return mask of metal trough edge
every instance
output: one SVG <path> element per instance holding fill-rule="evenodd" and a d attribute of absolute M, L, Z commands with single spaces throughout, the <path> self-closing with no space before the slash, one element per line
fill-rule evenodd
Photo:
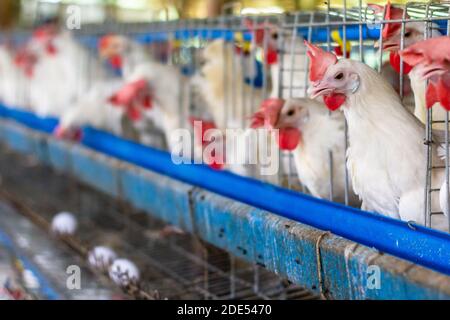
<path fill-rule="evenodd" d="M 9 120 L 0 120 L 0 139 L 15 151 L 34 156 L 43 163 L 73 176 L 87 184 L 112 196 L 121 198 L 136 207 L 190 232 L 195 232 L 200 238 L 241 258 L 258 264 L 329 298 L 338 299 L 450 299 L 450 277 L 345 239 L 327 232 L 255 208 L 114 158 L 105 155 L 80 145 L 57 140 L 46 134 L 38 132 Z"/>

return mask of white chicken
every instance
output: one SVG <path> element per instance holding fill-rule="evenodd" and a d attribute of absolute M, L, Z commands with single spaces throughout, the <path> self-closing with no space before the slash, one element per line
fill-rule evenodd
<path fill-rule="evenodd" d="M 410 81 L 411 88 L 414 94 L 414 99 L 415 103 L 414 114 L 422 123 L 426 123 L 427 119 L 427 110 L 429 106 L 429 102 L 427 102 L 425 93 L 426 87 L 426 81 L 423 80 L 416 68 L 412 67 L 404 62 L 403 67 L 404 74 L 408 74 Z M 390 51 L 390 62 L 394 70 L 400 73 L 400 57 L 398 52 L 401 47 L 402 29 L 400 23 L 386 23 L 382 32 L 383 42 L 382 50 Z M 410 22 L 405 24 L 403 36 L 403 48 L 407 48 L 412 45 L 423 40 L 426 26 L 423 22 Z M 410 18 L 408 14 L 404 13 L 404 9 L 394 7 L 388 2 L 385 11 L 385 20 L 397 20 L 402 19 L 404 14 L 406 19 Z M 432 113 L 432 117 L 434 121 L 441 121 L 445 120 L 445 111 L 441 108 L 433 108 Z M 429 38 L 438 37 L 441 35 L 437 24 L 432 23 L 429 30 Z M 444 129 L 443 123 L 434 123 L 432 129 Z M 378 11 L 382 11 L 384 8 L 379 6 L 374 8 Z"/>
<path fill-rule="evenodd" d="M 35 57 L 28 52 L 24 48 L 16 52 L 13 51 L 12 48 L 6 45 L 0 45 L 0 101 L 6 105 L 11 107 L 22 108 L 27 108 L 28 104 L 27 97 L 28 79 L 31 75 L 33 66 L 35 62 Z"/>
<path fill-rule="evenodd" d="M 248 79 L 255 76 L 253 68 L 255 61 L 247 56 L 242 64 L 241 58 L 235 51 L 235 47 L 227 44 L 223 39 L 218 39 L 206 46 L 203 52 L 204 63 L 199 72 L 192 81 L 194 87 L 205 101 L 208 113 L 212 118 L 212 122 L 207 120 L 205 126 L 210 126 L 209 122 L 214 127 L 222 132 L 222 136 L 215 139 L 222 139 L 226 147 L 223 156 L 226 168 L 238 174 L 247 176 L 252 174 L 252 169 L 248 165 L 251 156 L 245 143 L 227 143 L 226 129 L 235 129 L 233 139 L 229 135 L 228 139 L 247 140 L 245 131 L 247 119 L 253 111 L 253 106 L 259 105 L 264 98 L 264 93 L 261 87 L 251 85 L 256 80 Z M 204 122 L 204 118 L 196 120 Z M 243 69 L 243 64 L 248 66 Z"/>
<path fill-rule="evenodd" d="M 192 81 L 207 103 L 208 111 L 211 115 L 217 127 L 222 130 L 229 128 L 244 128 L 245 118 L 249 116 L 246 112 L 251 109 L 255 105 L 259 105 L 264 98 L 261 88 L 255 88 L 244 80 L 247 78 L 246 70 L 242 68 L 241 61 L 239 55 L 235 53 L 235 47 L 228 45 L 223 39 L 218 39 L 207 45 L 203 51 L 202 56 L 204 61 L 199 73 Z M 252 61 L 246 60 L 247 64 Z M 231 72 L 232 67 L 235 71 Z"/>
<path fill-rule="evenodd" d="M 119 79 L 112 78 L 107 81 L 96 83 L 84 96 L 79 98 L 74 104 L 65 110 L 61 116 L 57 127 L 54 132 L 55 136 L 59 138 L 78 141 L 82 138 L 81 133 L 82 127 L 87 125 L 108 131 L 120 136 L 124 134 L 122 127 L 122 119 L 124 114 L 124 110 L 119 108 L 114 108 L 108 99 L 123 86 L 123 82 Z"/>
<path fill-rule="evenodd" d="M 33 36 L 28 45 L 28 50 L 35 54 L 37 59 L 30 82 L 30 103 L 38 115 L 59 117 L 90 89 L 93 84 L 106 78 L 106 71 L 99 61 L 68 32 L 62 32 L 57 30 L 51 26 L 46 26 L 38 29 L 34 32 Z"/>
<path fill-rule="evenodd" d="M 254 114 L 252 128 L 265 127 L 269 129 L 278 129 L 278 146 L 284 150 L 292 150 L 296 167 L 300 181 L 306 186 L 312 195 L 321 198 L 341 202 L 345 202 L 345 177 L 343 169 L 345 165 L 345 153 L 344 118 L 342 114 L 334 113 L 330 115 L 328 109 L 320 102 L 307 98 L 287 99 L 289 100 L 277 99 L 266 100 L 261 106 L 261 110 Z M 358 200 L 349 183 L 349 204 L 357 206 Z M 329 154 L 330 150 L 333 155 L 331 168 Z"/>
<path fill-rule="evenodd" d="M 267 23 L 255 27 L 250 21 L 247 24 L 255 38 L 254 43 L 264 54 L 264 59 L 270 70 L 271 82 L 272 89 L 269 97 L 274 98 L 298 98 L 305 97 L 307 85 L 306 70 L 307 61 L 306 54 L 306 48 L 301 37 L 291 32 L 287 32 L 283 29 Z M 282 35 L 283 41 L 279 40 Z"/>
<path fill-rule="evenodd" d="M 112 98 L 113 103 L 126 109 L 126 111 L 130 118 L 138 122 L 148 120 L 152 121 L 157 127 L 163 131 L 170 151 L 173 147 L 172 132 L 186 124 L 187 120 L 181 119 L 183 110 L 187 110 L 189 83 L 176 67 L 156 62 L 147 54 L 144 47 L 130 39 L 119 35 L 108 35 L 101 40 L 100 53 L 102 57 L 122 66 L 125 85 Z"/>
<path fill-rule="evenodd" d="M 444 112 L 450 111 L 450 37 L 444 36 L 419 42 L 407 48 L 400 53 L 404 60 L 409 64 L 413 66 L 421 80 L 428 83 L 426 88 L 427 106 L 435 108 L 442 108 Z M 447 189 L 447 181 L 443 181 L 440 191 L 440 205 L 443 212 L 448 216 L 448 199 L 449 195 Z M 440 151 L 441 156 L 445 161 L 446 155 L 445 145 Z"/>
<path fill-rule="evenodd" d="M 332 110 L 342 109 L 348 124 L 349 144 L 347 164 L 355 192 L 362 199 L 362 209 L 375 212 L 392 217 L 421 224 L 425 223 L 424 195 L 426 170 L 425 171 L 426 155 L 423 139 L 424 126 L 403 106 L 395 90 L 375 71 L 363 63 L 347 59 L 337 59 L 335 55 L 324 51 L 316 46 L 306 43 L 309 49 L 311 86 L 309 92 L 312 98 L 323 96 L 327 107 Z M 432 172 L 434 184 L 431 188 L 439 188 L 443 180 L 443 169 Z M 433 165 L 443 165 L 437 155 L 438 145 L 431 141 Z M 433 227 L 446 230 L 448 226 L 445 216 L 439 215 L 439 221 L 433 221 Z M 431 200 L 432 212 L 440 211 L 438 195 L 434 194 Z"/>

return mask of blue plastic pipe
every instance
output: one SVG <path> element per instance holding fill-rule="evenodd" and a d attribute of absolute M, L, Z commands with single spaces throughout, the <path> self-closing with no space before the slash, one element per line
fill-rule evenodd
<path fill-rule="evenodd" d="M 198 37 L 209 40 L 220 39 L 224 39 L 227 41 L 234 41 L 236 31 L 228 29 L 218 29 L 194 28 L 192 29 L 182 29 L 174 31 L 174 38 L 178 40 L 188 40 Z M 165 42 L 169 40 L 169 32 L 159 31 L 161 32 L 152 32 L 137 34 L 133 36 L 136 41 L 143 43 Z M 367 25 L 362 25 L 362 40 L 378 40 L 380 35 L 380 25 L 373 24 L 371 28 Z M 328 41 L 328 37 L 329 27 L 313 27 L 311 30 L 311 42 L 324 42 Z M 360 34 L 359 25 L 349 25 L 345 27 L 346 39 L 350 41 L 359 41 Z M 81 42 L 91 48 L 97 48 L 98 36 L 80 36 Z M 434 20 L 442 34 L 446 33 L 448 20 Z M 309 27 L 299 27 L 297 30 L 299 35 L 307 40 L 309 33 Z M 339 34 L 343 39 L 344 29 L 342 26 L 331 26 L 330 30 L 339 30 Z M 244 40 L 251 41 L 252 37 L 252 32 L 247 31 L 243 33 Z"/>
<path fill-rule="evenodd" d="M 268 184 L 255 179 L 243 177 L 227 172 L 213 170 L 203 165 L 174 165 L 169 153 L 146 147 L 91 128 L 86 128 L 83 144 L 98 151 L 176 179 L 205 189 L 235 200 L 323 230 L 328 230 L 335 234 L 357 242 L 377 249 L 450 275 L 450 236 L 445 233 L 418 226 L 409 226 L 404 222 L 319 199 L 303 194 Z"/>

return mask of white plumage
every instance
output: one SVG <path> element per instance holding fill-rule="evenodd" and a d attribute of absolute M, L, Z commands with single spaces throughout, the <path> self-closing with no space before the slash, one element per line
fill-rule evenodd
<path fill-rule="evenodd" d="M 228 45 L 224 40 L 215 40 L 206 47 L 203 52 L 204 63 L 199 73 L 194 78 L 192 82 L 195 88 L 200 94 L 204 100 L 207 109 L 207 113 L 212 119 L 217 128 L 221 131 L 228 148 L 225 150 L 227 159 L 226 168 L 236 173 L 243 175 L 250 175 L 251 171 L 250 167 L 245 165 L 251 157 L 248 153 L 249 148 L 245 148 L 245 143 L 235 145 L 231 143 L 227 145 L 226 129 L 245 129 L 247 124 L 247 120 L 255 109 L 262 102 L 264 95 L 262 88 L 253 87 L 245 82 L 245 78 L 253 76 L 251 68 L 255 62 L 248 58 L 244 58 L 244 64 L 241 59 L 235 52 L 233 46 Z M 233 134 L 236 138 L 244 141 L 246 136 L 244 131 L 235 131 Z M 230 161 L 230 159 L 238 159 L 242 155 L 242 159 L 238 161 Z M 227 139 L 232 139 L 231 135 Z"/>
<path fill-rule="evenodd" d="M 345 199 L 345 153 L 344 117 L 340 114 L 330 114 L 323 104 L 307 98 L 288 100 L 282 111 L 281 117 L 285 118 L 290 106 L 304 108 L 305 118 L 299 126 L 302 136 L 301 142 L 293 152 L 296 167 L 300 181 L 308 188 L 312 195 L 325 199 L 330 199 L 331 195 L 330 180 L 331 169 L 333 173 L 332 179 L 333 183 L 333 200 L 343 203 Z M 351 181 L 349 181 L 349 203 L 354 205 L 359 202 L 353 191 Z M 330 169 L 330 151 L 332 155 L 333 166 Z"/>
<path fill-rule="evenodd" d="M 293 97 L 296 98 L 306 97 L 306 86 L 307 80 L 306 75 L 307 65 L 306 48 L 303 42 L 303 39 L 297 36 L 293 40 L 291 34 L 288 34 L 283 46 L 279 49 L 285 54 L 279 55 L 282 60 L 269 66 L 270 68 L 272 83 L 272 91 L 270 95 L 272 97 L 280 97 L 285 99 Z M 284 70 L 280 70 L 281 64 L 282 64 Z M 281 85 L 280 82 L 280 76 L 281 78 Z"/>
<path fill-rule="evenodd" d="M 346 101 L 342 106 L 348 125 L 350 146 L 348 150 L 348 158 L 347 163 L 355 192 L 362 200 L 362 209 L 373 211 L 392 217 L 424 224 L 425 220 L 424 201 L 426 153 L 424 149 L 423 138 L 424 127 L 417 119 L 404 108 L 398 96 L 391 86 L 378 74 L 374 70 L 362 63 L 346 59 L 342 59 L 335 64 L 328 67 L 322 79 L 312 89 L 313 96 L 324 94 L 327 84 L 334 90 L 345 90 Z M 439 188 L 443 179 L 442 170 L 435 170 L 433 174 L 434 187 Z M 432 156 L 436 165 L 442 165 L 441 161 L 437 156 L 437 145 L 433 143 Z M 434 194 L 432 200 L 432 211 L 439 211 L 438 195 Z M 448 228 L 445 224 L 433 226 L 440 229 Z M 336 75 L 344 74 L 344 78 L 336 79 Z"/>
<path fill-rule="evenodd" d="M 80 97 L 84 96 L 93 84 L 100 80 L 104 80 L 106 76 L 106 72 L 99 61 L 90 52 L 74 39 L 70 33 L 66 32 L 61 32 L 53 37 L 52 42 L 55 52 L 48 53 L 44 44 L 39 41 L 32 39 L 29 45 L 29 50 L 35 53 L 38 58 L 32 78 L 30 80 L 30 103 L 37 114 L 41 116 L 53 116 L 58 117 L 65 113 Z"/>
<path fill-rule="evenodd" d="M 426 81 L 420 76 L 417 68 L 414 66 L 408 74 L 410 81 L 411 88 L 414 94 L 414 114 L 421 122 L 425 124 L 427 120 L 426 93 Z M 413 22 L 406 24 L 405 29 L 403 45 L 405 49 L 423 40 L 425 32 L 428 32 L 428 28 L 426 31 L 424 24 L 419 22 Z M 400 49 L 401 33 L 401 27 L 399 30 L 389 35 L 383 40 L 384 42 L 383 49 L 395 52 Z M 445 110 L 438 104 L 432 108 L 432 119 L 440 121 L 445 120 Z M 437 24 L 432 24 L 429 30 L 429 38 L 440 37 L 439 27 Z M 433 129 L 445 130 L 445 125 L 441 123 L 433 123 Z"/>
<path fill-rule="evenodd" d="M 279 147 L 283 149 L 292 150 L 299 179 L 307 188 L 312 195 L 324 199 L 332 199 L 339 202 L 345 202 L 345 149 L 344 116 L 339 113 L 330 114 L 323 104 L 308 98 L 293 98 L 285 101 L 281 100 L 273 100 L 272 104 L 265 104 L 253 117 L 253 127 L 257 128 L 264 121 L 266 127 L 279 130 Z M 357 206 L 358 200 L 349 181 L 348 189 L 349 203 Z"/>
<path fill-rule="evenodd" d="M 26 94 L 29 83 L 28 79 L 24 71 L 17 66 L 14 60 L 14 53 L 12 49 L 5 45 L 0 45 L 0 101 L 8 106 L 20 108 L 28 108 L 27 94 Z"/>
<path fill-rule="evenodd" d="M 170 149 L 172 149 L 171 140 L 171 136 L 172 132 L 187 123 L 187 119 L 181 119 L 182 114 L 182 110 L 187 110 L 189 84 L 187 80 L 176 67 L 164 64 L 154 61 L 146 51 L 144 46 L 131 40 L 131 39 L 119 36 L 106 36 L 102 50 L 102 55 L 109 58 L 116 55 L 120 55 L 122 62 L 123 77 L 125 84 L 132 83 L 136 81 L 145 80 L 148 92 L 150 93 L 152 101 L 152 108 L 149 110 L 140 110 L 144 116 L 143 122 L 150 121 L 163 132 Z M 137 122 L 135 127 L 139 129 L 145 128 L 145 124 Z M 145 131 L 141 134 L 145 137 Z"/>
<path fill-rule="evenodd" d="M 123 109 L 112 106 L 108 100 L 123 84 L 122 80 L 110 78 L 106 81 L 96 83 L 85 95 L 81 97 L 62 113 L 56 133 L 64 137 L 66 133 L 70 136 L 70 132 L 76 130 L 86 125 L 112 132 L 118 135 L 122 135 L 123 133 L 121 121 L 124 113 Z"/>

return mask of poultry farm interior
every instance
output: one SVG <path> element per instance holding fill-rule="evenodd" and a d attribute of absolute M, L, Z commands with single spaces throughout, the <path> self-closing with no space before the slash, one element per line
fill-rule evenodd
<path fill-rule="evenodd" d="M 445 299 L 450 298 L 449 158 L 450 62 L 450 2 L 372 3 L 358 2 L 354 5 L 330 0 L 313 9 L 287 12 L 249 14 L 243 8 L 238 16 L 222 10 L 219 17 L 173 19 L 168 9 L 164 21 L 125 22 L 107 18 L 101 23 L 77 21 L 77 5 L 65 17 L 37 18 L 31 25 L 4 29 L 0 36 L 0 248 L 1 298 L 10 299 Z M 81 290 L 74 292 L 66 287 L 66 266 L 79 265 L 86 275 Z M 381 287 L 374 290 L 367 283 L 368 271 L 374 266 L 381 271 Z"/>

